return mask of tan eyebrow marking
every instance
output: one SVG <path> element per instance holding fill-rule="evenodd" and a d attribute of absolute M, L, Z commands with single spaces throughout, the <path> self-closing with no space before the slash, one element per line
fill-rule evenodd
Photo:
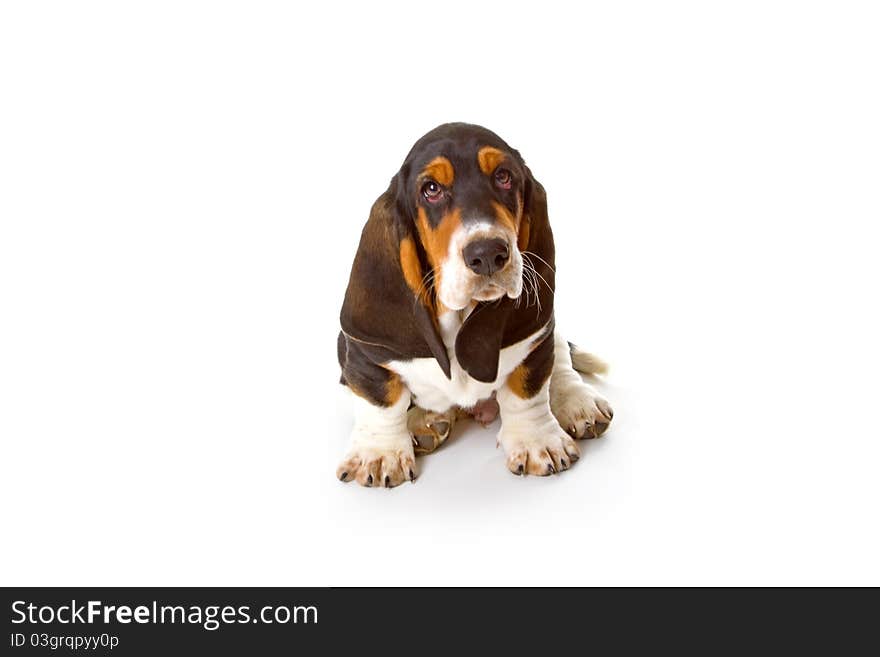
<path fill-rule="evenodd" d="M 454 180 L 454 169 L 451 163 L 446 157 L 438 156 L 426 165 L 422 172 L 421 177 L 427 177 L 432 179 L 441 185 L 447 188 L 451 186 Z"/>
<path fill-rule="evenodd" d="M 479 166 L 482 172 L 487 175 L 491 175 L 506 156 L 502 151 L 490 146 L 485 146 L 478 151 L 477 158 Z"/>

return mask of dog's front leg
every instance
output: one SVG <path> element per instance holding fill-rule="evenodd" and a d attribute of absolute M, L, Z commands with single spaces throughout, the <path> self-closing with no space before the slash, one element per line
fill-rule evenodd
<path fill-rule="evenodd" d="M 549 475 L 569 468 L 579 457 L 579 450 L 573 439 L 565 432 L 551 411 L 549 391 L 550 379 L 553 363 L 554 342 L 552 331 L 510 375 L 497 394 L 502 424 L 498 439 L 507 454 L 507 467 L 515 474 Z"/>
<path fill-rule="evenodd" d="M 394 487 L 408 480 L 415 481 L 415 458 L 412 438 L 407 429 L 407 411 L 410 401 L 410 392 L 403 388 L 394 402 L 386 406 L 382 406 L 355 394 L 355 422 L 352 434 L 350 450 L 337 469 L 337 477 L 343 481 L 356 481 L 365 486 Z"/>

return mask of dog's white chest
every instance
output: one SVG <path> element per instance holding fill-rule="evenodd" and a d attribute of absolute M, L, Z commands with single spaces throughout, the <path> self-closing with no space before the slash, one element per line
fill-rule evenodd
<path fill-rule="evenodd" d="M 528 355 L 536 339 L 543 333 L 543 328 L 522 341 L 501 350 L 497 377 L 495 381 L 488 383 L 475 380 L 464 370 L 456 359 L 454 347 L 457 334 L 467 314 L 463 311 L 449 311 L 439 317 L 440 332 L 450 358 L 451 378 L 447 379 L 435 358 L 421 358 L 408 361 L 392 361 L 387 364 L 390 369 L 400 375 L 413 396 L 413 401 L 419 406 L 427 410 L 442 412 L 453 406 L 468 408 L 489 397 L 505 382 L 508 376 Z"/>

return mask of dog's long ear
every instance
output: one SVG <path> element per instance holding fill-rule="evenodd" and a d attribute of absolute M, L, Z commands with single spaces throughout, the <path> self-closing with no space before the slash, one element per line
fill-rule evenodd
<path fill-rule="evenodd" d="M 522 296 L 515 301 L 506 297 L 497 301 L 479 303 L 465 321 L 457 336 L 455 350 L 458 361 L 473 378 L 483 382 L 493 382 L 497 379 L 500 350 L 527 338 L 548 324 L 553 319 L 553 301 L 555 286 L 555 248 L 549 222 L 545 189 L 534 178 L 528 168 L 523 165 L 526 176 L 523 199 L 523 209 L 518 232 L 518 247 L 523 255 L 524 277 Z"/>
<path fill-rule="evenodd" d="M 432 299 L 424 290 L 425 259 L 404 199 L 402 172 L 392 179 L 388 189 L 375 202 L 361 236 L 359 247 L 354 260 L 340 318 L 343 331 L 352 338 L 376 347 L 379 353 L 388 360 L 434 357 L 446 376 L 450 378 L 450 362 L 431 307 Z"/>
<path fill-rule="evenodd" d="M 524 167 L 527 176 L 524 194 L 524 211 L 519 230 L 518 245 L 523 256 L 524 266 L 524 276 L 533 284 L 527 284 L 531 292 L 525 296 L 519 308 L 524 310 L 518 317 L 522 321 L 508 326 L 508 332 L 505 338 L 505 345 L 521 340 L 531 334 L 536 321 L 541 327 L 553 318 L 553 305 L 555 290 L 555 248 L 552 230 L 549 221 L 546 190 L 532 175 L 528 167 Z M 536 320 L 530 321 L 535 315 L 528 309 L 536 305 L 540 307 Z"/>

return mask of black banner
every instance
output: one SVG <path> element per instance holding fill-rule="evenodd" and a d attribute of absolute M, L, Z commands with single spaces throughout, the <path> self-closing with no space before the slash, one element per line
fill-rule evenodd
<path fill-rule="evenodd" d="M 489 589 L 134 588 L 12 588 L 3 590 L 4 655 L 92 654 L 113 655 L 263 654 L 304 650 L 309 654 L 348 651 L 410 652 L 425 646 L 472 651 L 476 641 L 493 647 L 547 651 L 573 645 L 631 651 L 655 648 L 697 648 L 711 653 L 721 648 L 790 650 L 795 644 L 840 651 L 846 647 L 866 649 L 876 643 L 877 592 L 831 590 Z"/>

